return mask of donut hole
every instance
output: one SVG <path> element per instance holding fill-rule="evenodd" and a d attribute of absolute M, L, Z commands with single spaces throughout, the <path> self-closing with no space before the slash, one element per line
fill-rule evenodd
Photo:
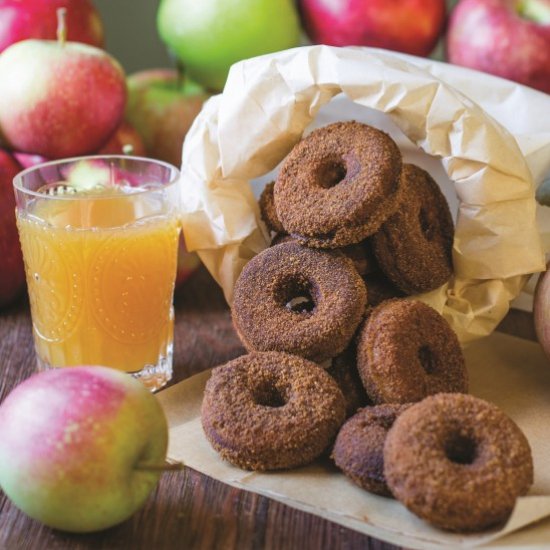
<path fill-rule="evenodd" d="M 278 388 L 273 384 L 267 381 L 262 381 L 253 388 L 252 395 L 254 403 L 261 406 L 274 408 L 278 408 L 287 404 L 287 396 Z"/>
<path fill-rule="evenodd" d="M 431 241 L 434 239 L 436 232 L 433 224 L 427 209 L 425 208 L 420 208 L 419 213 L 419 220 L 420 228 L 426 240 Z"/>
<path fill-rule="evenodd" d="M 348 170 L 345 161 L 342 159 L 328 158 L 322 161 L 317 167 L 316 174 L 316 180 L 320 187 L 327 189 L 334 187 L 343 181 L 346 177 Z"/>
<path fill-rule="evenodd" d="M 278 285 L 275 291 L 276 297 L 276 301 L 290 312 L 303 315 L 308 315 L 314 312 L 316 305 L 313 289 L 313 286 L 309 280 L 301 276 L 291 276 Z"/>
<path fill-rule="evenodd" d="M 435 374 L 437 370 L 437 366 L 438 362 L 436 356 L 428 345 L 423 345 L 418 350 L 418 358 L 421 365 L 426 374 L 430 375 Z"/>
<path fill-rule="evenodd" d="M 452 434 L 447 440 L 444 447 L 444 451 L 447 458 L 453 463 L 463 465 L 470 465 L 474 463 L 477 457 L 478 451 L 476 442 L 473 438 L 459 434 Z"/>

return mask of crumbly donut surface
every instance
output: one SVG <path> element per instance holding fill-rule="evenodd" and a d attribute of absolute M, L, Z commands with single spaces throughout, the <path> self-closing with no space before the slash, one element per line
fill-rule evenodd
<path fill-rule="evenodd" d="M 464 358 L 457 336 L 443 317 L 431 307 L 417 300 L 395 299 L 383 302 L 370 312 L 359 333 L 357 362 L 359 373 L 369 396 L 374 403 L 408 403 L 420 401 L 426 396 L 442 392 L 467 392 L 468 381 Z"/>
<path fill-rule="evenodd" d="M 512 511 L 517 497 L 526 494 L 533 481 L 533 463 L 529 444 L 519 427 L 503 412 L 494 405 L 472 396 L 461 394 L 440 394 L 429 397 L 402 413 L 389 431 L 384 448 L 384 470 L 387 482 L 394 496 L 415 514 L 442 529 L 461 532 L 480 531 L 505 521 Z"/>
<path fill-rule="evenodd" d="M 287 233 L 294 235 L 302 244 L 322 248 L 335 248 L 359 242 L 375 232 L 398 206 L 402 161 L 401 154 L 395 142 L 385 133 L 368 125 L 353 121 L 335 123 L 315 130 L 296 145 L 285 159 L 276 180 L 274 194 L 277 215 Z"/>
<path fill-rule="evenodd" d="M 338 430 L 345 418 L 345 405 L 343 396 L 335 381 L 319 366 L 302 358 L 281 352 L 256 352 L 238 358 L 214 369 L 205 389 L 201 412 L 202 425 L 206 436 L 216 451 L 225 459 L 241 468 L 249 470 L 273 470 L 297 467 L 310 463 L 331 445 Z"/>
<path fill-rule="evenodd" d="M 438 185 L 425 170 L 411 164 L 404 164 L 401 175 L 402 199 L 400 205 L 372 238 L 374 252 L 380 268 L 395 285 L 408 295 L 429 291 L 439 287 L 449 280 L 453 272 L 452 255 L 454 232 L 454 225 L 448 204 Z"/>
<path fill-rule="evenodd" d="M 344 473 L 348 477 L 358 485 L 367 491 L 384 496 L 392 497 L 391 492 L 387 485 L 384 474 L 384 461 L 383 450 L 387 434 L 397 417 L 411 405 L 405 404 L 384 404 L 361 409 L 353 416 L 346 421 L 339 432 L 332 453 L 332 457 L 335 463 Z"/>
<path fill-rule="evenodd" d="M 248 262 L 235 284 L 232 312 L 234 327 L 248 351 L 285 351 L 319 362 L 338 355 L 347 347 L 365 312 L 366 300 L 366 289 L 363 281 L 348 258 L 339 252 L 318 250 L 303 247 L 295 242 L 285 242 L 263 251 Z M 293 299 L 305 296 L 311 307 L 311 311 L 295 310 L 289 306 Z"/>

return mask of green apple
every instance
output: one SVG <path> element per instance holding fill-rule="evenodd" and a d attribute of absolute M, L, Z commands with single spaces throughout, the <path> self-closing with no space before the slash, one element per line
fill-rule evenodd
<path fill-rule="evenodd" d="M 293 0 L 162 0 L 159 8 L 157 20 L 158 28 L 161 38 L 180 60 L 189 76 L 210 90 L 217 91 L 223 88 L 230 65 L 243 59 L 297 46 L 300 38 L 299 18 Z"/>
<path fill-rule="evenodd" d="M 165 462 L 168 433 L 165 416 L 156 398 L 138 381 L 126 373 L 104 367 L 89 366 L 49 370 L 33 376 L 16 387 L 0 406 L 0 485 L 10 499 L 26 514 L 51 527 L 72 532 L 89 532 L 103 529 L 123 521 L 139 509 L 157 483 Z"/>

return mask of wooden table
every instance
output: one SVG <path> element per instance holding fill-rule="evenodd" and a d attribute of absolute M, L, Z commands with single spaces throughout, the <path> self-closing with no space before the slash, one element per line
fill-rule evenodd
<path fill-rule="evenodd" d="M 150 550 L 173 549 L 236 549 L 241 550 L 261 548 L 289 550 L 296 548 L 301 550 L 342 549 L 397 550 L 395 546 L 371 538 L 310 514 L 296 510 L 267 498 L 230 487 L 186 467 L 183 471 L 166 473 L 144 507 L 123 524 L 95 534 L 83 535 L 66 534 L 43 526 L 17 510 L 0 490 L 0 550 L 52 549 L 145 549 Z M 243 349 L 232 327 L 229 313 L 221 292 L 205 270 L 201 269 L 175 294 L 176 316 L 174 369 L 173 385 L 193 374 L 222 363 L 243 353 Z M 12 307 L 0 312 L 0 402 L 19 383 L 36 371 L 28 303 L 23 299 Z M 501 326 L 501 330 L 530 338 L 534 335 L 530 318 L 527 314 L 510 315 Z"/>

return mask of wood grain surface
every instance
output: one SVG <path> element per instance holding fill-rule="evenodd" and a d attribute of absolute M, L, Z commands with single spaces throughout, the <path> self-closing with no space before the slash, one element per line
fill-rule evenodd
<path fill-rule="evenodd" d="M 277 550 L 341 549 L 396 550 L 395 546 L 378 541 L 315 516 L 294 509 L 262 496 L 232 488 L 186 467 L 183 471 L 164 474 L 157 488 L 140 511 L 124 523 L 103 532 L 85 535 L 72 535 L 46 528 L 17 510 L 0 490 L 0 550 L 110 549 L 229 549 L 242 550 L 263 548 Z M 215 366 L 239 355 L 244 351 L 233 330 L 228 310 L 220 290 L 202 268 L 178 292 L 175 299 L 176 313 L 174 375 L 172 383 L 176 383 L 197 372 Z M 0 401 L 4 399 L 11 389 L 35 371 L 35 360 L 28 303 L 23 299 L 10 308 L 0 311 Z"/>

